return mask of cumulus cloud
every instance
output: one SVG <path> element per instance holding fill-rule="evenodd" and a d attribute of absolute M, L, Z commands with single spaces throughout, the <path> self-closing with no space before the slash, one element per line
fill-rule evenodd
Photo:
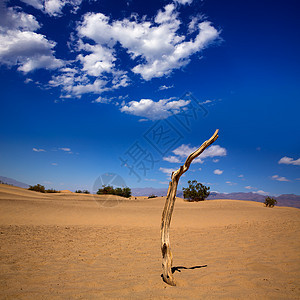
<path fill-rule="evenodd" d="M 82 0 L 20 0 L 23 2 L 35 8 L 40 10 L 45 13 L 51 16 L 61 16 L 63 7 L 67 5 L 71 6 L 74 13 L 78 9 L 80 4 L 81 4 Z"/>
<path fill-rule="evenodd" d="M 44 68 L 45 69 L 56 69 L 62 66 L 63 62 L 55 57 L 53 48 L 55 47 L 56 43 L 48 40 L 44 35 L 33 32 L 40 28 L 39 24 L 33 16 L 17 10 L 13 8 L 4 8 L 4 17 L 0 22 L 0 63 L 10 67 L 16 65 L 18 66 L 18 70 L 27 73 L 36 69 Z"/>
<path fill-rule="evenodd" d="M 198 147 L 192 147 L 189 145 L 183 144 L 174 150 L 172 152 L 176 155 L 180 157 L 187 157 L 190 153 L 194 152 L 197 148 Z"/>
<path fill-rule="evenodd" d="M 300 158 L 293 160 L 295 159 L 285 156 L 281 158 L 278 162 L 278 164 L 296 165 L 300 165 Z"/>
<path fill-rule="evenodd" d="M 212 157 L 220 157 L 228 155 L 226 149 L 218 145 L 213 145 L 208 148 L 197 158 L 192 162 L 195 163 L 203 163 L 205 158 Z M 197 147 L 191 147 L 190 145 L 182 144 L 182 145 L 172 151 L 177 157 L 178 155 L 178 160 L 182 159 L 186 159 L 189 154 L 197 150 L 199 148 Z M 213 162 L 218 162 L 219 160 L 214 158 Z"/>
<path fill-rule="evenodd" d="M 81 70 L 75 67 L 73 68 L 65 68 L 61 71 L 59 75 L 53 75 L 51 80 L 49 82 L 49 86 L 54 87 L 61 87 L 62 91 L 62 97 L 67 98 L 72 96 L 81 97 L 82 94 L 90 93 L 99 94 L 117 89 L 120 87 L 124 87 L 129 84 L 129 80 L 127 75 L 122 72 L 116 72 L 109 78 L 106 76 L 95 77 L 91 77 Z"/>
<path fill-rule="evenodd" d="M 88 13 L 84 16 L 84 20 L 77 28 L 78 33 L 81 38 L 87 38 L 92 39 L 97 45 L 106 46 L 111 49 L 118 43 L 126 50 L 132 60 L 136 65 L 132 68 L 132 72 L 141 75 L 143 79 L 148 80 L 170 74 L 174 69 L 178 69 L 188 64 L 190 60 L 191 55 L 201 51 L 214 41 L 219 37 L 219 33 L 207 20 L 196 25 L 198 33 L 193 40 L 186 40 L 186 36 L 177 34 L 180 27 L 181 22 L 178 17 L 178 11 L 173 3 L 167 5 L 155 15 L 154 20 L 140 20 L 135 16 L 121 20 L 111 21 L 109 17 L 101 13 Z M 188 3 L 190 1 L 180 1 Z"/>
<path fill-rule="evenodd" d="M 57 70 L 51 78 L 47 87 L 59 87 L 62 92 L 61 98 L 80 97 L 84 94 L 89 93 L 99 94 L 130 85 L 130 75 L 138 74 L 144 80 L 170 75 L 173 71 L 187 65 L 193 55 L 202 51 L 208 46 L 219 38 L 219 32 L 211 23 L 196 16 L 190 23 L 185 35 L 179 14 L 180 4 L 190 4 L 192 0 L 178 0 L 166 5 L 153 16 L 149 17 L 145 16 L 141 18 L 133 14 L 129 17 L 116 20 L 102 13 L 87 12 L 77 24 L 68 44 L 71 52 L 75 54 L 74 60 L 65 61 L 56 57 L 55 51 L 56 43 L 37 31 L 43 29 L 34 16 L 23 12 L 16 8 L 0 7 L 1 12 L 0 25 L 0 64 L 4 64 L 10 67 L 16 66 L 19 71 L 26 73 L 39 69 Z M 61 16 L 63 10 L 67 5 L 76 11 L 83 0 L 20 0 L 50 16 Z M 153 110 L 162 105 L 163 113 L 156 119 L 169 117 L 172 109 L 175 114 L 177 108 L 185 105 L 184 100 L 170 101 L 161 100 L 157 103 L 149 99 L 142 99 L 137 103 L 133 103 L 121 106 L 124 112 L 136 114 L 143 105 L 150 105 Z M 127 53 L 130 63 L 125 65 L 120 58 L 120 53 Z M 163 85 L 159 90 L 164 90 L 174 87 Z M 144 118 L 153 119 L 149 116 L 142 112 Z M 192 29 L 194 35 L 190 34 Z M 174 108 L 169 107 L 173 104 Z"/>
<path fill-rule="evenodd" d="M 273 175 L 271 178 L 274 180 L 280 181 L 283 182 L 287 182 L 291 180 L 289 180 L 285 177 L 277 175 Z"/>
<path fill-rule="evenodd" d="M 35 17 L 29 14 L 27 14 L 23 12 L 16 8 L 11 8 L 13 7 L 8 8 L 2 7 L 1 10 L 1 15 L 0 22 L 1 30 L 7 29 L 8 30 L 18 30 L 34 31 L 40 28 L 40 26 Z"/>
<path fill-rule="evenodd" d="M 223 172 L 223 170 L 217 169 L 212 172 L 217 175 L 221 175 Z"/>
<path fill-rule="evenodd" d="M 127 104 L 125 104 L 119 109 L 123 112 L 134 115 L 147 118 L 147 119 L 154 120 L 166 119 L 173 114 L 178 114 L 183 107 L 187 106 L 190 102 L 190 100 L 174 100 L 174 97 L 169 99 L 163 99 L 156 102 L 150 99 L 142 99 L 139 101 L 132 101 Z"/>
<path fill-rule="evenodd" d="M 97 77 L 103 73 L 108 72 L 106 73 L 110 73 L 113 71 L 115 58 L 113 49 L 100 45 L 96 45 L 82 44 L 80 49 L 91 53 L 86 55 L 80 54 L 78 55 L 77 59 L 82 63 L 83 67 L 82 71 L 86 71 L 88 75 Z"/>

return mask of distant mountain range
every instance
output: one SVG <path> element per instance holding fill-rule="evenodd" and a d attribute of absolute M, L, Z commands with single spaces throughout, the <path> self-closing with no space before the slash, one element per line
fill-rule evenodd
<path fill-rule="evenodd" d="M 23 188 L 28 188 L 29 186 L 28 184 L 17 181 L 11 178 L 6 177 L 2 176 L 0 176 L 0 183 L 11 185 Z"/>
<path fill-rule="evenodd" d="M 224 194 L 226 193 L 221 193 L 211 192 L 207 200 L 220 199 L 245 200 L 249 201 L 264 202 L 266 197 L 266 196 L 251 192 L 239 192 Z M 277 200 L 279 206 L 284 206 L 300 208 L 300 195 L 290 194 L 283 194 L 279 196 L 270 196 Z M 167 188 L 163 188 L 159 189 L 155 188 L 147 187 L 145 188 L 133 188 L 132 191 L 133 196 L 148 196 L 152 194 L 159 196 L 167 196 Z M 183 198 L 183 192 L 180 190 L 177 191 L 177 196 Z"/>

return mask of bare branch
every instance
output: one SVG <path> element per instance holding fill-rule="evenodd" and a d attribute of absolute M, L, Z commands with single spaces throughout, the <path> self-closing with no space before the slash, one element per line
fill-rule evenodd
<path fill-rule="evenodd" d="M 175 286 L 176 284 L 174 277 L 172 273 L 172 266 L 173 258 L 172 253 L 170 248 L 169 231 L 170 224 L 175 202 L 178 183 L 181 176 L 184 173 L 188 170 L 193 160 L 197 157 L 218 138 L 218 128 L 211 138 L 203 143 L 199 148 L 188 156 L 183 166 L 182 166 L 176 171 L 172 173 L 171 178 L 169 185 L 167 196 L 164 208 L 162 215 L 161 232 L 161 240 L 162 262 L 163 272 L 162 276 L 164 281 L 170 285 Z"/>

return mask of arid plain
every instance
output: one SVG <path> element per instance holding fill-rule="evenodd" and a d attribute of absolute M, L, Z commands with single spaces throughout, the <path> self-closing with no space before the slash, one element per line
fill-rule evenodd
<path fill-rule="evenodd" d="M 213 299 L 300 299 L 300 209 L 284 207 L 265 208 L 262 203 L 232 200 L 211 200 L 195 203 L 188 203 L 177 197 L 171 227 L 171 245 L 174 257 L 174 269 L 177 287 L 166 286 L 161 277 L 160 224 L 165 197 L 150 199 L 139 197 L 126 200 L 116 196 L 100 196 L 69 193 L 44 194 L 6 185 L 0 185 L 0 281 L 1 299 Z"/>

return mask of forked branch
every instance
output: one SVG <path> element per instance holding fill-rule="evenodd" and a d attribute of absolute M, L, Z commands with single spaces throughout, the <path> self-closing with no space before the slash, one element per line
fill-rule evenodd
<path fill-rule="evenodd" d="M 188 156 L 183 166 L 182 166 L 176 171 L 172 173 L 171 178 L 169 185 L 167 196 L 164 208 L 162 215 L 161 232 L 161 239 L 162 263 L 163 272 L 162 276 L 164 281 L 170 285 L 175 286 L 176 284 L 174 277 L 172 273 L 172 259 L 173 261 L 172 253 L 170 248 L 169 231 L 170 224 L 174 206 L 176 195 L 178 183 L 181 176 L 184 173 L 188 170 L 193 160 L 197 157 L 218 138 L 218 128 L 211 138 L 203 143 L 199 148 Z"/>

